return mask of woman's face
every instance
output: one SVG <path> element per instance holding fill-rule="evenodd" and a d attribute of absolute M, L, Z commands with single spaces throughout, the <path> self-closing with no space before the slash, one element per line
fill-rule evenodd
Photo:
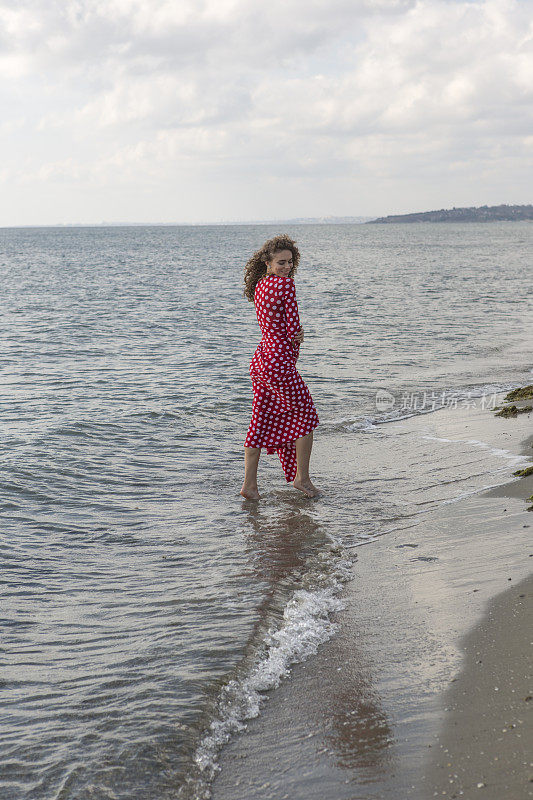
<path fill-rule="evenodd" d="M 271 261 L 266 262 L 268 274 L 275 275 L 279 277 L 287 277 L 289 274 L 293 266 L 293 256 L 291 251 L 287 249 L 275 253 Z"/>

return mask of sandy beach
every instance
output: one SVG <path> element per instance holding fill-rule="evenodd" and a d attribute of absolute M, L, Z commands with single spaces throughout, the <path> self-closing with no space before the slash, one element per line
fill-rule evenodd
<path fill-rule="evenodd" d="M 12 800 L 174 800 L 427 798 L 439 793 L 523 793 L 527 775 L 519 746 L 527 723 L 496 682 L 508 746 L 508 775 L 486 745 L 469 753 L 466 709 L 478 734 L 493 742 L 501 711 L 490 721 L 473 697 L 453 696 L 470 661 L 467 638 L 481 624 L 488 628 L 490 603 L 516 587 L 531 574 L 532 479 L 515 479 L 512 472 L 531 463 L 531 414 L 502 419 L 479 400 L 533 382 L 531 298 L 524 283 L 533 250 L 533 226 L 522 222 L 389 225 L 323 224 L 290 225 L 116 225 L 4 228 L 2 234 L 5 287 L 3 442 L 0 457 L 2 488 L 2 743 L 0 747 L 0 797 Z M 303 257 L 294 282 L 305 340 L 297 366 L 319 413 L 310 474 L 324 494 L 314 500 L 286 482 L 277 453 L 260 455 L 259 500 L 247 502 L 239 493 L 243 479 L 243 444 L 254 408 L 249 366 L 262 334 L 254 307 L 242 296 L 244 263 L 268 237 L 283 233 L 294 236 Z M 505 664 L 512 660 L 514 696 L 529 690 L 500 630 L 513 631 L 519 609 L 506 606 L 508 622 L 485 638 Z M 458 725 L 465 731 L 459 753 L 448 744 Z M 497 666 L 481 670 L 489 683 Z"/>
<path fill-rule="evenodd" d="M 533 734 L 531 721 L 533 694 L 532 646 L 533 594 L 533 576 L 530 576 L 489 601 L 482 620 L 460 642 L 464 657 L 464 667 L 444 697 L 446 714 L 438 742 L 438 749 L 432 755 L 425 781 L 427 796 L 456 797 L 482 796 L 491 800 L 518 800 L 533 796 Z M 533 475 L 528 475 L 486 492 L 485 497 L 522 500 L 533 495 Z M 532 456 L 533 436 L 529 436 L 520 444 L 525 455 Z M 516 406 L 521 407 L 532 401 L 519 401 Z"/>
<path fill-rule="evenodd" d="M 433 797 L 520 800 L 533 796 L 531 709 L 530 631 L 533 558 L 533 517 L 525 500 L 533 493 L 532 478 L 512 478 L 517 462 L 522 469 L 533 455 L 530 412 L 510 419 L 496 418 L 493 410 L 477 407 L 462 410 L 449 408 L 396 422 L 398 451 L 379 454 L 385 469 L 399 475 L 410 466 L 402 463 L 401 437 L 418 437 L 432 459 L 448 465 L 441 483 L 425 489 L 425 494 L 404 498 L 413 505 L 413 513 L 396 529 L 393 514 L 383 536 L 358 549 L 351 582 L 346 587 L 346 609 L 337 615 L 338 634 L 307 662 L 293 666 L 291 677 L 272 692 L 259 717 L 249 722 L 246 734 L 235 738 L 220 756 L 221 770 L 212 787 L 215 800 L 245 798 L 280 800 L 287 798 L 342 800 L 428 800 Z M 326 453 L 317 437 L 316 457 L 322 484 L 332 483 L 340 470 L 341 484 L 360 469 L 361 449 L 344 433 Z M 502 464 L 494 478 L 499 488 L 487 488 L 485 475 L 475 466 L 489 459 Z M 425 511 L 431 492 L 444 501 Z M 454 478 L 459 463 L 463 472 Z"/>
<path fill-rule="evenodd" d="M 492 800 L 527 798 L 533 796 L 532 744 L 531 719 L 533 696 L 531 645 L 531 622 L 533 618 L 533 580 L 531 576 L 490 601 L 484 619 L 460 642 L 465 655 L 463 668 L 445 697 L 445 720 L 438 738 L 438 749 L 433 753 L 426 775 L 427 796 L 456 798 L 477 795 Z"/>

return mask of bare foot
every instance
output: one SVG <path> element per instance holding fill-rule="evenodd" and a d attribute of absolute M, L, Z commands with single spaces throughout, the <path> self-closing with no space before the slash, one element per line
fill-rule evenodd
<path fill-rule="evenodd" d="M 244 483 L 240 491 L 240 495 L 247 499 L 257 500 L 261 498 L 257 489 L 258 488 L 250 487 L 246 487 Z"/>
<path fill-rule="evenodd" d="M 314 486 L 310 479 L 304 480 L 296 477 L 293 482 L 293 486 L 304 493 L 309 497 L 317 496 L 321 494 L 320 490 Z"/>

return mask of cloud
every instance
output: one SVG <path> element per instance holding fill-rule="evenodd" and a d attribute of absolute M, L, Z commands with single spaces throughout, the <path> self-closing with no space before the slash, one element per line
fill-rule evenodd
<path fill-rule="evenodd" d="M 34 143 L 30 156 L 11 172 L 11 179 L 45 184 L 55 180 L 90 181 L 96 185 L 150 181 L 202 180 L 208 169 L 211 179 L 244 181 L 245 176 L 321 182 L 335 177 L 387 181 L 438 175 L 451 168 L 458 180 L 471 181 L 473 174 L 493 174 L 501 162 L 500 187 L 504 174 L 531 164 L 531 132 L 533 119 L 533 2 L 529 0 L 404 0 L 381 2 L 374 0 L 271 0 L 183 0 L 179 2 L 124 0 L 77 0 L 64 4 L 25 1 L 0 7 L 0 67 L 10 79 L 1 99 L 13 108 L 13 120 L 27 119 L 27 139 Z M 21 146 L 17 124 L 0 130 L 7 152 Z"/>

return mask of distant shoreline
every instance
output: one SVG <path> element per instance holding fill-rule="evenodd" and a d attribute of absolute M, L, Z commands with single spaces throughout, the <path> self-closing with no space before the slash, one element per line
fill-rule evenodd
<path fill-rule="evenodd" d="M 249 226 L 329 225 L 379 224 L 425 222 L 481 222 L 504 221 L 533 221 L 533 205 L 500 205 L 475 207 L 444 209 L 381 217 L 363 216 L 336 216 L 262 220 L 213 221 L 197 222 L 118 222 L 104 221 L 97 223 L 70 223 L 7 225 L 0 225 L 0 229 L 7 230 L 16 229 L 99 228 L 132 227 L 226 227 Z"/>
<path fill-rule="evenodd" d="M 367 224 L 430 222 L 480 222 L 503 221 L 516 221 L 533 220 L 533 205 L 500 205 L 498 206 L 489 206 L 443 209 L 425 212 L 419 212 L 401 215 L 391 215 L 370 220 Z"/>

